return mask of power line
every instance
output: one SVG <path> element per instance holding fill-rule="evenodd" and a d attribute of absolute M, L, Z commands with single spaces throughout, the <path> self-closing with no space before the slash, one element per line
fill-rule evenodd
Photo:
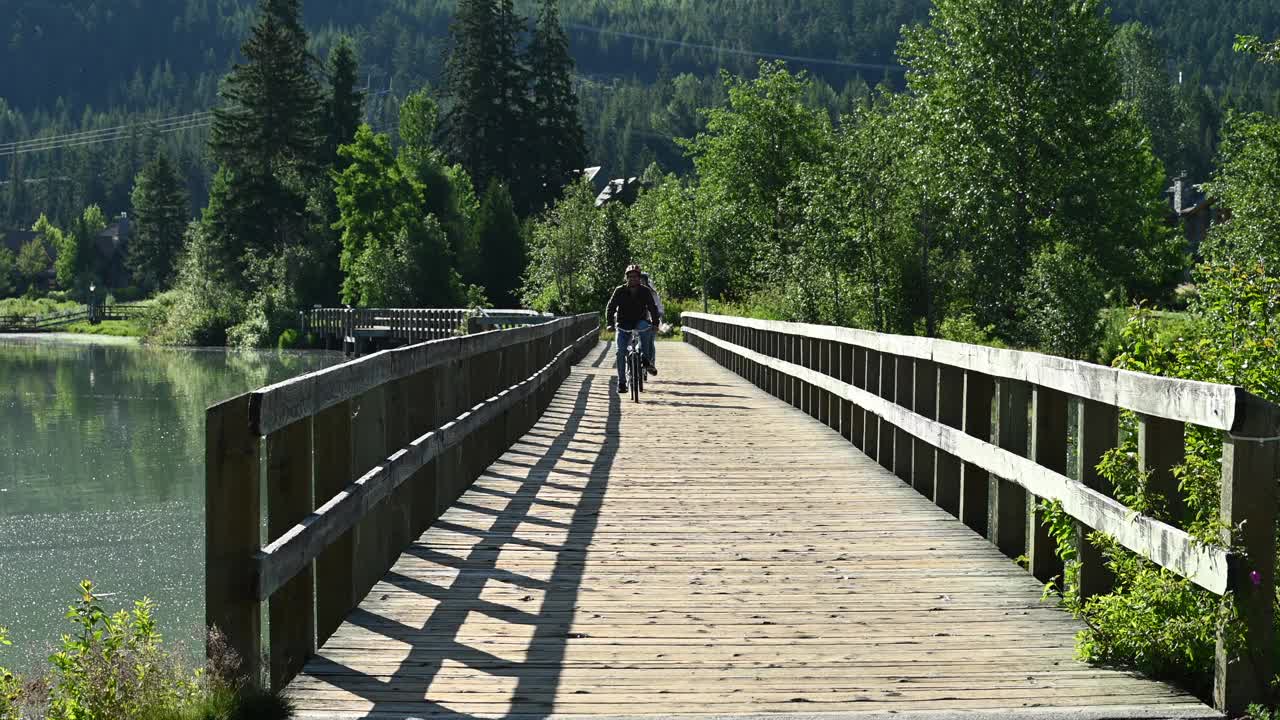
<path fill-rule="evenodd" d="M 207 127 L 212 123 L 212 112 L 207 111 L 150 121 L 146 121 L 96 130 L 70 133 L 61 135 L 0 144 L 0 158 L 35 152 L 64 149 L 117 141 L 128 138 L 139 132 L 151 131 L 162 134 Z"/>
<path fill-rule="evenodd" d="M 904 72 L 906 68 L 899 65 L 848 62 L 833 59 L 775 53 L 732 48 L 707 44 L 675 40 L 649 35 L 613 30 L 575 23 L 566 23 L 565 27 L 570 30 L 620 37 L 693 49 L 705 50 L 734 55 L 776 59 L 812 65 L 823 65 L 859 69 Z"/>

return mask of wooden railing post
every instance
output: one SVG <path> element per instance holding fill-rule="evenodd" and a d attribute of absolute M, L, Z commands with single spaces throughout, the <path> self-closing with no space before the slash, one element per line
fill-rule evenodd
<path fill-rule="evenodd" d="M 268 531 L 269 537 L 278 537 L 309 515 L 315 508 L 312 480 L 312 441 L 313 417 L 307 417 L 266 436 L 267 461 Z M 314 564 L 311 564 L 277 591 L 269 600 L 269 628 L 271 688 L 280 689 L 297 673 L 316 649 L 316 621 L 314 613 Z"/>
<path fill-rule="evenodd" d="M 881 417 L 877 419 L 877 453 L 875 458 L 882 467 L 892 471 L 894 459 L 894 433 L 895 429 L 885 418 Z M 892 401 L 895 396 L 896 364 L 897 356 L 887 353 L 879 353 L 880 360 L 879 367 L 879 383 L 877 393 L 881 398 Z"/>
<path fill-rule="evenodd" d="M 867 411 L 858 406 L 851 406 L 851 439 L 853 443 L 859 450 L 866 451 L 866 427 L 871 416 Z M 860 347 L 853 347 L 853 377 L 852 381 L 855 387 L 866 390 L 867 386 L 867 373 L 868 351 Z"/>
<path fill-rule="evenodd" d="M 991 438 L 991 418 L 994 384 L 992 377 L 978 372 L 964 371 L 964 410 L 963 429 L 966 434 L 989 442 Z M 989 472 L 966 461 L 961 468 L 960 520 L 983 537 L 987 535 L 988 516 Z"/>
<path fill-rule="evenodd" d="M 1098 472 L 1097 467 L 1103 456 L 1118 443 L 1118 409 L 1114 406 L 1082 398 L 1079 403 L 1076 478 L 1087 486 L 1108 496 L 1112 494 L 1109 481 Z M 1078 580 L 1080 599 L 1084 601 L 1093 596 L 1109 592 L 1115 581 L 1101 552 L 1088 538 L 1091 528 L 1077 522 L 1077 534 L 1079 567 Z"/>
<path fill-rule="evenodd" d="M 855 363 L 854 358 L 855 348 L 847 344 L 840 344 L 837 346 L 839 355 L 839 379 L 846 384 L 853 385 L 855 381 L 854 368 Z M 847 441 L 854 442 L 854 435 L 853 420 L 856 409 L 851 401 L 840 399 L 840 432 Z"/>
<path fill-rule="evenodd" d="M 352 432 L 354 463 L 358 475 L 379 464 L 387 456 L 384 387 L 379 386 L 364 393 L 355 402 Z M 354 545 L 353 596 L 358 602 L 383 576 L 382 560 L 388 555 L 385 527 L 388 516 L 384 502 L 370 512 L 355 525 L 353 539 Z"/>
<path fill-rule="evenodd" d="M 1027 497 L 1024 489 L 1010 480 L 992 475 L 988 486 L 988 539 L 1010 558 L 1023 555 L 1026 545 L 1027 515 Z M 1001 378 L 996 384 L 996 402 L 995 445 L 1026 458 L 1029 450 L 1028 413 L 1030 402 L 1029 388 L 1024 382 Z"/>
<path fill-rule="evenodd" d="M 879 452 L 879 417 L 868 410 L 864 410 L 864 425 L 863 440 L 861 448 L 865 454 L 873 460 L 877 459 Z M 882 359 L 881 353 L 873 350 L 866 350 L 864 389 L 870 393 L 879 395 L 881 374 L 880 367 Z"/>
<path fill-rule="evenodd" d="M 1177 478 L 1173 475 L 1173 469 L 1185 461 L 1185 424 L 1150 415 L 1140 415 L 1138 429 L 1138 455 L 1140 472 L 1146 474 L 1148 490 L 1165 498 L 1169 523 L 1184 529 L 1187 519 L 1187 506 L 1179 490 Z"/>
<path fill-rule="evenodd" d="M 815 385 L 815 394 L 817 401 L 813 414 L 822 424 L 830 426 L 831 419 L 830 412 L 833 395 Z M 828 341 L 822 340 L 814 340 L 813 343 L 816 350 L 815 365 L 814 369 L 823 375 L 831 375 L 830 354 L 830 345 Z"/>
<path fill-rule="evenodd" d="M 352 401 L 344 401 L 317 414 L 313 424 L 313 435 L 322 440 L 314 446 L 314 485 L 317 504 L 324 504 L 355 479 L 352 449 Z M 315 561 L 317 620 L 317 644 L 322 645 L 336 630 L 355 603 L 353 592 L 354 546 L 353 533 L 349 531 L 325 550 Z"/>
<path fill-rule="evenodd" d="M 937 420 L 937 364 L 927 360 L 917 359 L 914 364 L 912 409 L 917 413 L 931 420 Z M 935 450 L 929 443 L 914 439 L 911 479 L 912 486 L 920 493 L 932 500 L 935 496 L 935 467 L 934 460 Z"/>
<path fill-rule="evenodd" d="M 206 414 L 205 464 L 206 510 L 206 626 L 217 629 L 224 637 L 227 644 L 240 658 L 242 674 L 255 686 L 262 685 L 261 664 L 262 658 L 261 609 L 254 590 L 253 566 L 247 561 L 260 547 L 261 523 L 260 490 L 260 438 L 252 433 L 249 424 L 249 397 L 247 393 L 211 407 Z"/>
<path fill-rule="evenodd" d="M 1274 670 L 1274 609 L 1275 591 L 1277 446 L 1274 439 L 1237 438 L 1228 434 L 1224 437 L 1220 507 L 1223 543 L 1234 543 L 1243 552 L 1233 570 L 1232 587 L 1226 601 L 1234 603 L 1234 613 L 1243 627 L 1244 647 L 1233 647 L 1229 637 L 1219 631 L 1216 648 L 1214 693 L 1215 706 L 1232 718 L 1242 714 L 1250 703 L 1269 703 L 1272 694 L 1270 688 Z M 1274 428 L 1261 427 L 1257 430 L 1273 436 Z"/>
<path fill-rule="evenodd" d="M 1031 458 L 1038 464 L 1063 475 L 1067 474 L 1068 407 L 1066 395 L 1061 392 L 1038 386 L 1032 390 L 1032 420 L 1030 443 Z M 1028 570 L 1039 580 L 1046 582 L 1055 577 L 1062 578 L 1063 564 L 1057 553 L 1056 543 L 1045 523 L 1045 512 L 1039 508 L 1039 497 L 1027 495 L 1027 544 Z"/>
<path fill-rule="evenodd" d="M 908 410 L 914 410 L 914 391 L 915 359 L 904 356 L 897 356 L 895 362 L 895 394 L 893 399 L 896 404 Z M 893 469 L 896 475 L 906 483 L 913 483 L 912 464 L 914 453 L 914 437 L 904 430 L 895 427 L 894 434 L 894 460 Z"/>
<path fill-rule="evenodd" d="M 937 421 L 957 429 L 964 429 L 964 371 L 949 365 L 939 365 L 937 375 Z M 955 516 L 960 518 L 961 494 L 961 462 L 956 456 L 939 449 L 934 450 L 934 503 Z"/>

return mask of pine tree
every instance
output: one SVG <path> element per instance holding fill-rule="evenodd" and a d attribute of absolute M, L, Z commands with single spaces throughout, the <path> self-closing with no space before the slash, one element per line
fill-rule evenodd
<path fill-rule="evenodd" d="M 513 307 L 519 302 L 518 293 L 526 263 L 526 252 L 519 220 L 516 215 L 511 195 L 503 184 L 494 179 L 483 196 L 473 229 L 474 243 L 479 249 L 483 260 L 481 268 L 482 281 L 489 299 L 499 307 Z"/>
<path fill-rule="evenodd" d="M 322 123 L 323 92 L 312 72 L 312 59 L 306 49 L 307 36 L 301 25 L 299 0 L 261 0 L 258 18 L 241 51 L 247 62 L 235 65 L 220 89 L 227 105 L 215 110 L 210 145 L 214 159 L 220 164 L 224 181 L 215 183 L 206 218 L 210 223 L 211 241 L 218 254 L 240 265 L 231 269 L 233 280 L 244 278 L 249 255 L 261 257 L 277 256 L 288 246 L 305 245 L 308 222 L 307 195 L 319 174 L 324 137 Z"/>
<path fill-rule="evenodd" d="M 531 140 L 533 183 L 533 210 L 538 211 L 553 204 L 561 195 L 566 184 L 572 181 L 574 174 L 586 165 L 585 135 L 581 124 L 577 96 L 572 85 L 574 64 L 560 20 L 557 0 L 543 0 L 528 53 L 532 92 L 529 125 Z"/>
<path fill-rule="evenodd" d="M 330 93 L 327 98 L 326 129 L 327 134 L 326 161 L 334 165 L 339 172 L 345 167 L 345 161 L 338 156 L 338 147 L 353 140 L 364 111 L 365 96 L 363 91 L 357 87 L 358 62 L 350 39 L 343 36 L 329 54 L 327 69 L 327 76 Z"/>
<path fill-rule="evenodd" d="M 526 131 L 528 115 L 527 74 L 518 51 L 523 33 L 523 20 L 515 14 L 511 0 L 460 0 L 451 28 L 452 44 L 447 65 L 447 95 L 452 104 L 444 119 L 445 147 L 450 157 L 464 167 L 479 187 L 486 187 L 493 178 L 505 181 L 512 186 L 519 208 L 522 189 L 530 183 Z"/>
<path fill-rule="evenodd" d="M 495 125 L 493 108 L 498 104 L 498 87 L 493 81 L 497 17 L 493 0 L 460 0 L 450 30 L 452 44 L 449 54 L 446 73 L 447 97 L 451 104 L 444 118 L 445 142 L 446 150 L 452 159 L 462 164 L 477 182 L 493 177 L 500 171 L 495 152 L 500 126 Z"/>
<path fill-rule="evenodd" d="M 134 220 L 129 246 L 128 266 L 136 282 L 148 290 L 168 288 L 174 280 L 184 235 L 190 216 L 189 199 L 182 181 L 168 155 L 162 152 L 138 173 L 131 197 Z"/>

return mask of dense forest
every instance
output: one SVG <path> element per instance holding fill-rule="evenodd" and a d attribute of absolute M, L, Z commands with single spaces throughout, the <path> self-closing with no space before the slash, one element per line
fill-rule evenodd
<path fill-rule="evenodd" d="M 14 69 L 0 80 L 0 228 L 29 227 L 43 212 L 56 222 L 70 222 L 86 205 L 99 204 L 109 217 L 128 209 L 133 177 L 161 144 L 184 176 L 195 209 L 206 203 L 213 171 L 205 153 L 210 109 L 217 105 L 218 82 L 232 66 L 255 15 L 252 0 L 132 0 L 128 2 L 0 0 L 6 40 L 0 47 L 0 67 Z M 902 26 L 927 20 L 928 0 L 780 1 L 716 0 L 694 3 L 587 0 L 564 0 L 561 10 L 576 68 L 591 164 L 603 165 L 608 176 L 637 175 L 655 161 L 668 170 L 689 171 L 689 162 L 673 138 L 692 136 L 702 125 L 696 109 L 724 100 L 718 69 L 749 76 L 761 57 L 787 58 L 792 68 L 808 70 L 816 82 L 806 87 L 807 102 L 845 113 L 876 84 L 905 88 L 905 75 L 895 54 Z M 1180 89 L 1181 102 L 1194 116 L 1195 147 L 1169 173 L 1185 171 L 1197 182 L 1208 177 L 1223 107 L 1275 111 L 1280 104 L 1280 73 L 1231 51 L 1233 39 L 1240 31 L 1272 36 L 1280 25 L 1280 7 L 1266 0 L 1238 0 L 1213 6 L 1189 1 L 1114 0 L 1112 21 L 1140 20 L 1152 30 L 1163 75 Z M 342 35 L 354 38 L 361 84 L 369 86 L 365 119 L 376 129 L 395 129 L 400 104 L 414 89 L 441 85 L 454 0 L 381 0 L 365 3 L 310 0 L 303 7 L 311 54 L 319 64 Z M 9 145 L 34 138 L 97 132 L 39 145 Z M 531 18 L 534 2 L 522 0 L 515 9 Z M 149 129 L 135 124 L 145 120 L 170 120 Z"/>

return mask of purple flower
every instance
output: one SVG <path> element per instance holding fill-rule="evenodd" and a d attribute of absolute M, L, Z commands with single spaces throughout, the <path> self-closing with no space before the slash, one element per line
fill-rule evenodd
<path fill-rule="evenodd" d="M 1260 573 L 1256 570 L 1250 571 L 1250 579 L 1252 583 L 1255 587 L 1261 585 L 1262 579 Z"/>

